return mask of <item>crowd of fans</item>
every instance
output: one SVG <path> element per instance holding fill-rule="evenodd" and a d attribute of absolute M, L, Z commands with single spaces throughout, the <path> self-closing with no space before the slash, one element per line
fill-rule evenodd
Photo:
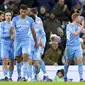
<path fill-rule="evenodd" d="M 13 17 L 19 14 L 19 8 L 21 4 L 26 4 L 28 7 L 28 16 L 30 13 L 30 11 L 33 7 L 35 13 L 37 9 L 38 11 L 38 16 L 42 19 L 45 32 L 46 32 L 46 37 L 47 41 L 44 55 L 43 59 L 45 62 L 45 64 L 50 65 L 60 65 L 64 64 L 62 62 L 62 57 L 64 56 L 66 41 L 65 31 L 66 26 L 70 21 L 71 23 L 71 15 L 75 12 L 82 14 L 80 15 L 85 17 L 85 0 L 0 0 L 0 10 L 4 12 L 4 11 L 8 9 L 12 11 L 13 13 Z M 83 53 L 84 57 L 83 62 L 85 65 L 85 34 L 82 33 L 80 36 L 82 39 L 82 45 Z M 54 42 L 50 44 L 49 45 L 50 40 L 50 36 L 53 34 L 54 34 L 60 37 L 60 42 L 54 43 Z"/>

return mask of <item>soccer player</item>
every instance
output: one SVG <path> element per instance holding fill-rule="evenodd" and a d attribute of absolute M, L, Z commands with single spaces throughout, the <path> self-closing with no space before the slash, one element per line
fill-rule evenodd
<path fill-rule="evenodd" d="M 0 11 L 0 59 L 1 57 L 1 24 L 4 19 L 4 15 L 3 11 Z"/>
<path fill-rule="evenodd" d="M 79 74 L 80 78 L 80 81 L 83 81 L 83 71 L 82 58 L 83 60 L 82 50 L 79 38 L 80 32 L 81 34 L 83 27 L 84 29 L 84 18 L 79 15 L 79 13 L 75 13 L 73 14 L 72 15 L 72 21 L 73 19 L 72 23 L 68 24 L 66 30 L 67 43 L 66 44 L 66 55 L 67 59 L 66 57 L 66 62 L 64 66 L 64 80 L 67 81 L 67 74 L 69 65 L 74 57 L 75 58 L 77 59 L 78 69 Z"/>
<path fill-rule="evenodd" d="M 33 37 L 35 42 L 35 48 L 37 48 L 37 43 L 36 34 L 34 28 L 34 23 L 33 19 L 29 17 L 26 15 L 28 8 L 26 5 L 22 4 L 20 7 L 20 15 L 17 16 L 13 18 L 12 23 L 12 27 L 10 29 L 11 38 L 14 39 L 13 30 L 14 28 L 15 30 L 15 35 L 14 50 L 14 54 L 16 58 L 16 62 L 18 77 L 17 81 L 19 81 L 21 80 L 21 73 L 22 59 L 23 56 L 23 76 L 22 80 L 25 81 L 26 81 L 26 79 L 28 68 L 27 70 L 28 66 L 28 57 L 30 54 L 31 45 L 30 40 L 30 34 L 29 36 L 28 32 L 32 32 Z"/>
<path fill-rule="evenodd" d="M 30 14 L 33 14 L 35 17 L 35 22 L 43 27 L 43 23 L 40 17 L 38 17 L 38 12 L 36 8 L 33 8 L 30 10 Z"/>
<path fill-rule="evenodd" d="M 44 53 L 44 49 L 46 44 L 46 36 L 45 32 L 42 34 L 45 34 L 41 36 L 40 41 L 40 56 L 41 58 Z M 40 68 L 42 70 L 43 74 L 43 81 L 46 81 L 48 78 L 46 69 L 44 61 L 43 62 L 42 57 L 39 62 Z M 44 30 L 43 29 L 43 31 L 44 31 Z"/>
<path fill-rule="evenodd" d="M 44 61 L 42 59 L 42 55 L 44 54 L 44 50 L 46 43 L 46 35 L 44 31 L 44 29 L 41 25 L 37 23 L 39 26 L 41 32 L 40 35 L 39 39 L 40 37 L 39 46 L 39 54 L 40 52 L 39 57 L 39 61 L 38 68 L 37 66 L 34 70 L 35 76 L 35 80 L 38 79 L 36 80 L 40 80 L 38 76 L 38 75 L 40 71 L 40 68 L 43 72 L 43 81 L 46 81 L 48 78 L 46 69 Z M 37 34 L 37 33 L 36 32 L 36 34 Z"/>
<path fill-rule="evenodd" d="M 41 59 L 40 52 L 41 52 L 40 48 L 41 50 L 40 45 L 41 44 L 43 43 L 40 43 L 40 38 L 42 35 L 46 35 L 45 34 L 43 27 L 37 23 L 36 22 L 36 17 L 32 14 L 29 16 L 32 17 L 34 20 L 35 21 L 34 26 L 36 33 L 38 44 L 38 48 L 36 50 L 34 47 L 34 42 L 32 38 L 31 36 L 31 40 L 32 39 L 31 44 L 31 54 L 29 58 L 29 77 L 30 79 L 28 80 L 32 80 L 32 74 L 31 76 L 32 72 L 32 62 L 33 64 L 34 78 L 34 80 L 38 80 L 37 79 L 36 73 L 38 73 L 40 69 L 39 66 L 39 60 Z M 35 77 L 36 77 L 36 78 L 35 79 Z"/>
<path fill-rule="evenodd" d="M 10 65 L 9 68 L 9 80 L 12 81 L 12 77 L 14 66 L 14 52 L 13 41 L 11 39 L 9 31 L 12 24 L 11 20 L 12 16 L 12 13 L 10 11 L 6 11 L 5 14 L 5 20 L 6 21 L 2 22 L 1 27 L 1 56 L 3 63 L 3 70 L 4 76 L 4 80 L 8 81 L 8 66 L 7 68 L 8 63 L 8 61 Z M 10 60 L 10 63 L 9 61 Z"/>

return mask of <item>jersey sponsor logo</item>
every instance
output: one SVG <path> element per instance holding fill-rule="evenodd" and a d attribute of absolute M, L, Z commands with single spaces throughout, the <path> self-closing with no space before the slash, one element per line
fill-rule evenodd
<path fill-rule="evenodd" d="M 28 28 L 30 26 L 28 25 L 16 25 L 17 28 Z"/>

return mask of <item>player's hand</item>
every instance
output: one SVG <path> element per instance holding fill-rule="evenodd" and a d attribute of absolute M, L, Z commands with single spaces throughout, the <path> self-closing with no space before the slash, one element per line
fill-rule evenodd
<path fill-rule="evenodd" d="M 58 63 L 54 63 L 54 66 L 58 66 Z"/>
<path fill-rule="evenodd" d="M 67 5 L 64 5 L 63 11 L 66 11 L 67 7 Z"/>
<path fill-rule="evenodd" d="M 11 35 L 11 40 L 15 41 L 13 40 L 15 40 L 15 36 L 13 35 Z"/>
<path fill-rule="evenodd" d="M 38 48 L 38 44 L 36 42 L 35 44 L 35 48 Z"/>
<path fill-rule="evenodd" d="M 64 5 L 64 9 L 67 9 L 67 5 Z"/>
<path fill-rule="evenodd" d="M 43 43 L 41 42 L 40 41 L 40 45 L 43 49 L 45 47 Z"/>

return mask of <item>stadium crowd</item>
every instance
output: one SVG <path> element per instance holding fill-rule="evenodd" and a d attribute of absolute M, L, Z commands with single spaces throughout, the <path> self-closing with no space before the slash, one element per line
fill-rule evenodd
<path fill-rule="evenodd" d="M 27 15 L 33 18 L 36 23 L 36 21 L 35 16 L 37 16 L 39 17 L 42 23 L 39 25 L 43 25 L 41 26 L 43 27 L 46 34 L 46 42 L 45 46 L 44 53 L 42 53 L 42 58 L 40 63 L 48 65 L 55 65 L 53 66 L 63 65 L 65 62 L 65 56 L 66 40 L 66 28 L 67 24 L 68 24 L 73 21 L 72 20 L 71 17 L 73 13 L 81 13 L 79 14 L 85 18 L 85 0 L 0 0 L 0 22 L 3 22 L 6 18 L 4 17 L 7 12 L 6 11 L 6 10 L 10 10 L 12 14 L 12 18 L 17 17 L 15 16 L 19 15 L 20 6 L 23 4 L 27 5 L 28 8 Z M 83 63 L 85 66 L 85 31 L 83 31 L 80 35 L 80 39 L 83 52 Z M 73 65 L 77 64 L 76 59 L 73 59 L 71 64 Z M 46 72 L 45 67 L 41 67 L 44 69 L 42 69 L 44 74 L 46 74 Z M 2 59 L 0 55 L 0 63 L 2 66 Z M 32 64 L 32 61 L 29 61 L 29 65 L 31 65 Z M 36 65 L 36 62 L 34 62 L 33 61 L 34 65 Z M 22 77 L 20 76 L 17 77 L 20 78 Z M 17 61 L 18 58 L 16 60 L 18 63 L 19 61 Z M 13 63 L 10 64 L 13 66 Z M 26 80 L 24 79 L 22 79 L 22 80 Z M 36 41 L 35 38 L 34 40 Z M 13 62 L 15 61 L 10 61 Z M 34 16 L 32 15 L 36 15 Z M 0 48 L 1 50 L 1 46 Z M 28 72 L 30 73 L 30 71 Z M 30 76 L 32 75 L 28 75 Z M 17 79 L 19 80 L 21 80 L 19 79 Z M 26 66 L 26 63 L 25 64 Z M 6 79 L 7 81 L 7 78 Z"/>

